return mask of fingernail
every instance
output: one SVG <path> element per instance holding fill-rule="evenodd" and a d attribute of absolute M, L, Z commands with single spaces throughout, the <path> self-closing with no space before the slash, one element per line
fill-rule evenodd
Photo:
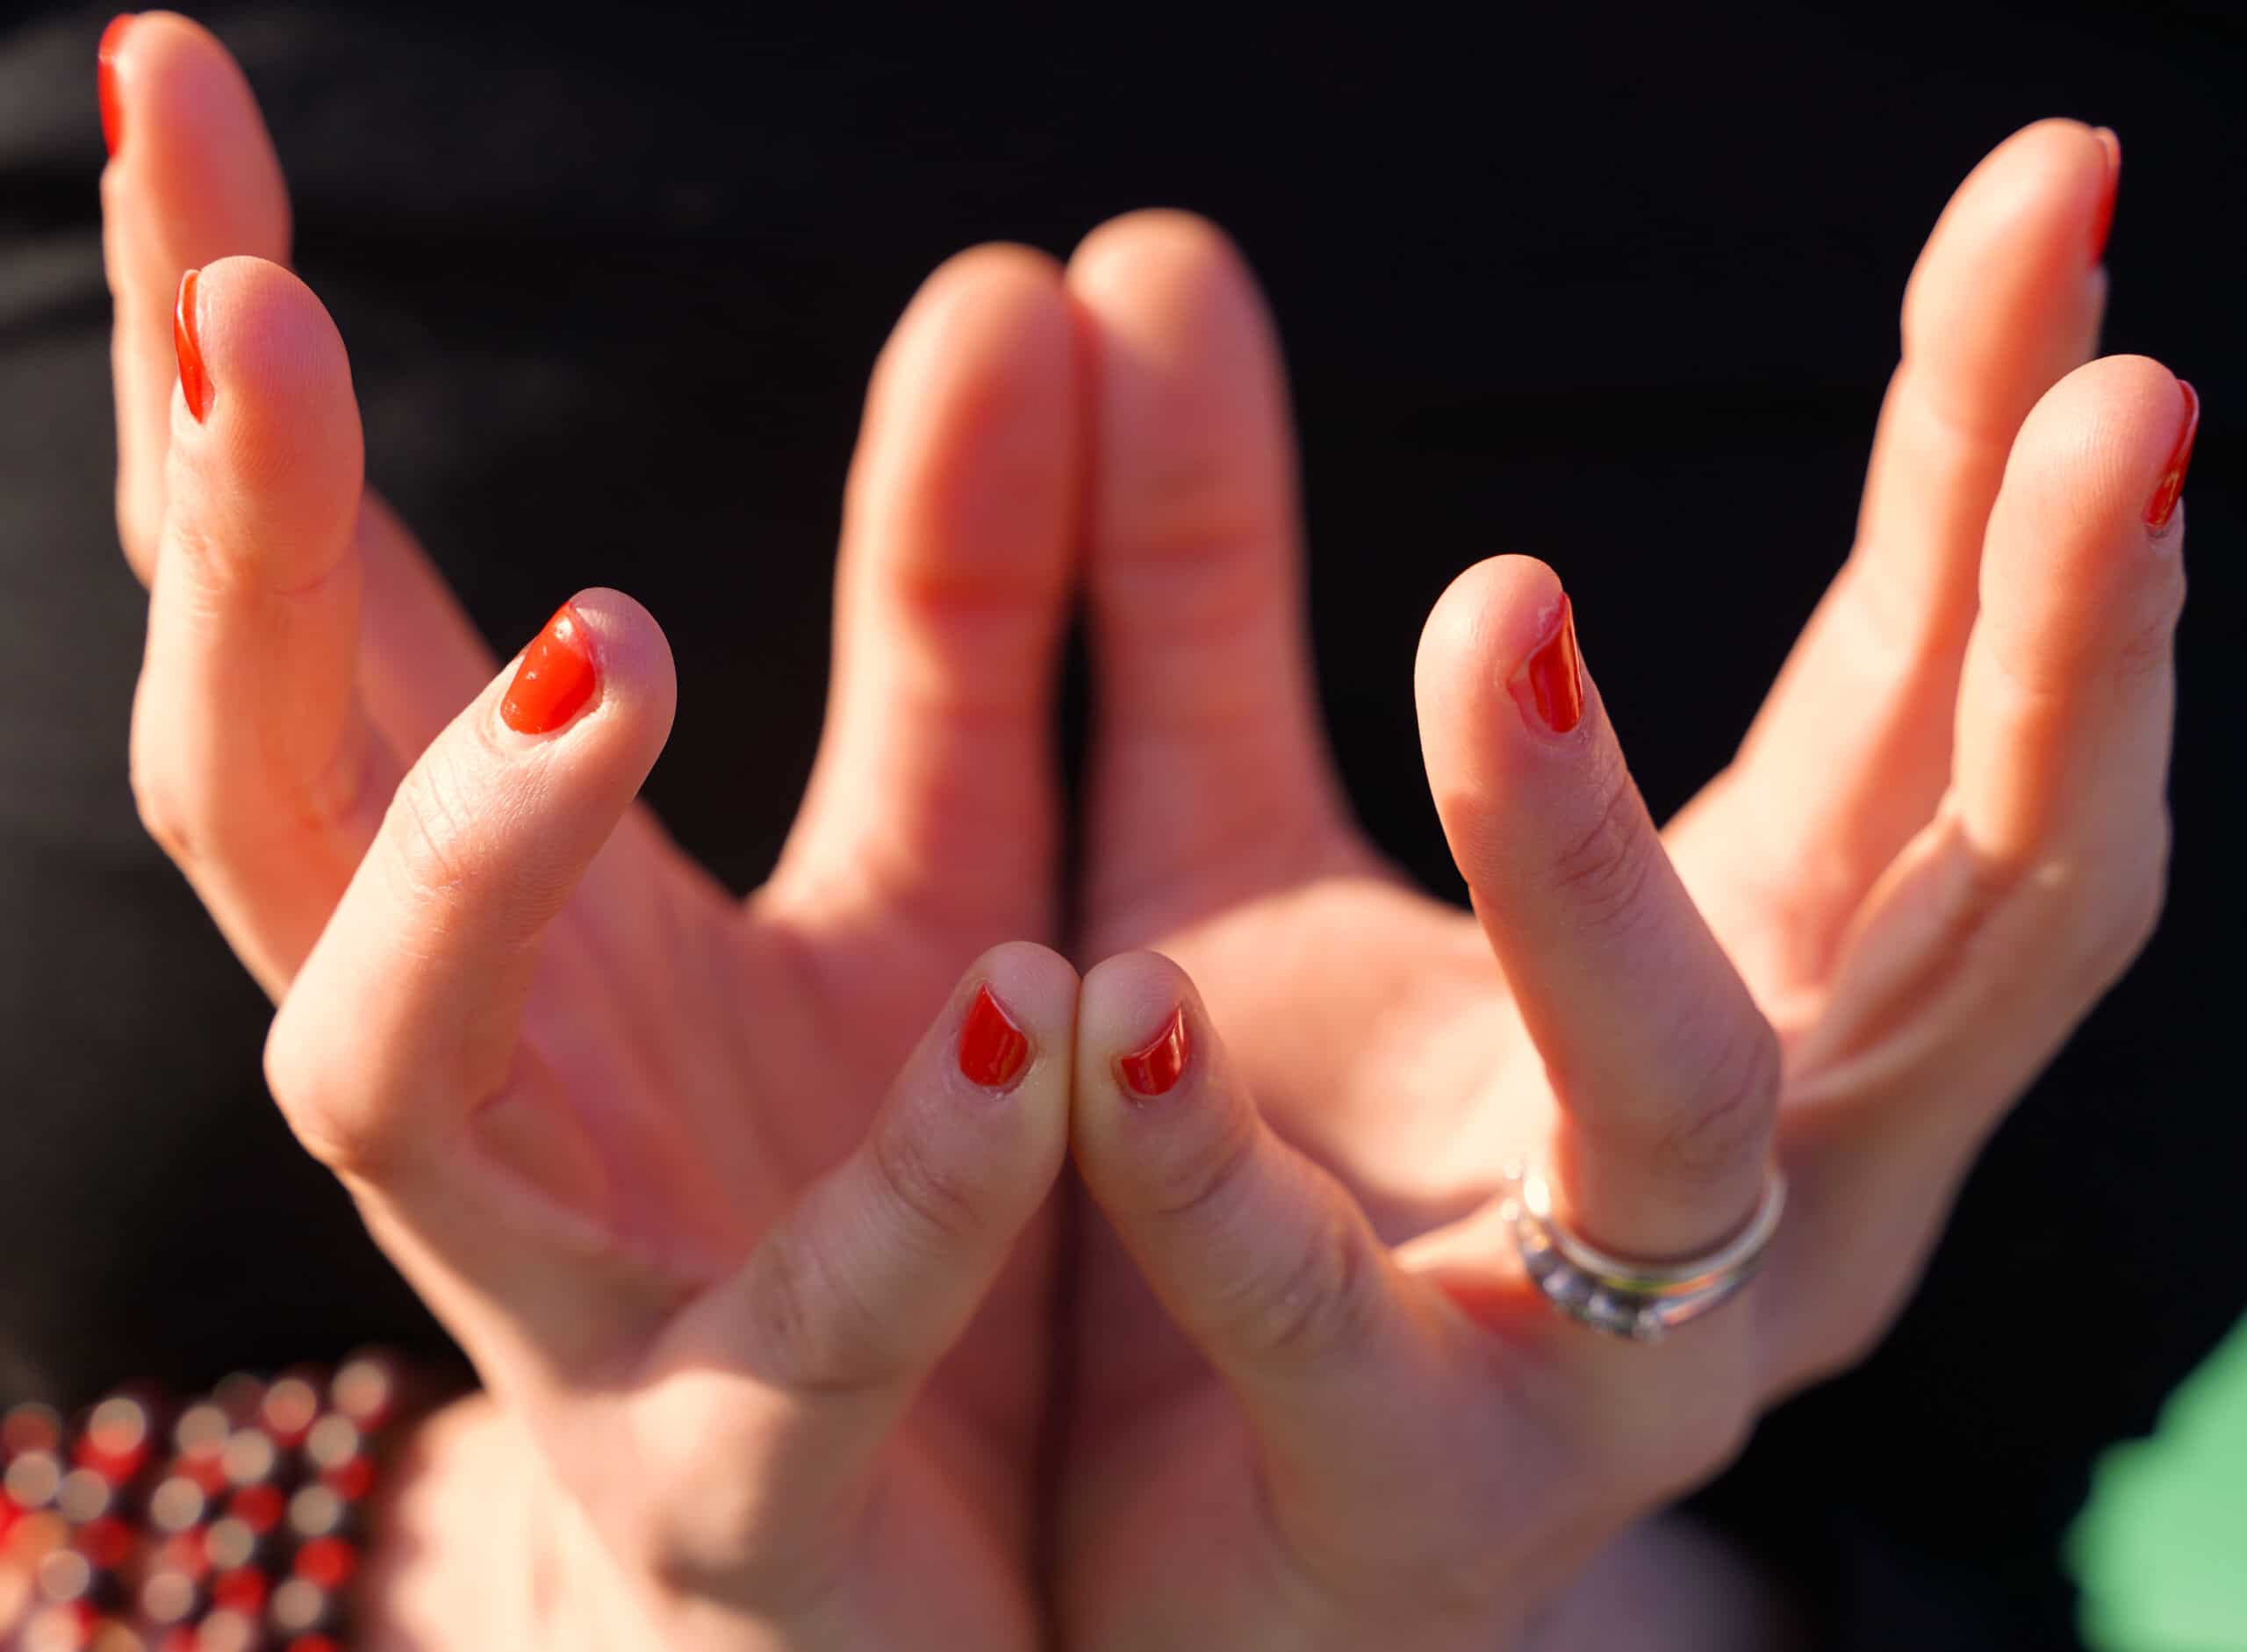
<path fill-rule="evenodd" d="M 2091 262 L 2094 267 L 2101 262 L 2110 235 L 2118 195 L 2121 154 L 2118 135 L 2110 128 L 2101 126 L 2094 132 L 2106 153 L 2107 169 L 2105 192 L 2094 214 L 2092 240 Z"/>
<path fill-rule="evenodd" d="M 2144 523 L 2157 537 L 2166 530 L 2180 497 L 2194 443 L 2200 415 L 2200 398 L 2192 384 L 2181 379 L 2178 381 L 2186 408 L 2183 428 L 2166 467 L 2146 509 Z"/>
<path fill-rule="evenodd" d="M 199 424 L 204 421 L 211 399 L 211 385 L 201 355 L 198 335 L 197 291 L 199 270 L 190 269 L 181 277 L 175 314 L 175 341 L 180 382 L 190 413 Z"/>
<path fill-rule="evenodd" d="M 567 602 L 561 607 L 529 647 L 501 705 L 501 715 L 508 726 L 519 733 L 534 734 L 549 732 L 565 725 L 592 696 L 598 679 L 590 642 L 581 621 Z"/>
<path fill-rule="evenodd" d="M 1181 1005 L 1151 1042 L 1136 1051 L 1116 1058 L 1116 1071 L 1128 1089 L 1150 1099 L 1164 1094 L 1175 1085 L 1185 1069 L 1190 1051 L 1186 1019 Z"/>
<path fill-rule="evenodd" d="M 958 1057 L 961 1072 L 974 1083 L 995 1089 L 1004 1090 L 1018 1078 L 1027 1064 L 1030 1045 L 1026 1035 L 1008 1015 L 987 983 L 980 987 L 963 1023 L 959 1035 Z"/>
<path fill-rule="evenodd" d="M 121 139 L 121 109 L 118 99 L 113 63 L 129 25 L 134 21 L 135 14 L 126 13 L 116 16 L 104 29 L 97 48 L 97 90 L 103 129 L 107 152 L 113 158 L 118 152 Z"/>
<path fill-rule="evenodd" d="M 1509 686 L 1525 719 L 1536 728 L 1553 734 L 1565 734 L 1575 729 L 1582 715 L 1583 700 L 1581 669 L 1570 600 L 1563 593 L 1550 634 L 1529 657 Z"/>

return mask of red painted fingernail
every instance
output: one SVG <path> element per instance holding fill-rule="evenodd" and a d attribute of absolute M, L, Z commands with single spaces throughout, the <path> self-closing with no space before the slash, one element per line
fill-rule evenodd
<path fill-rule="evenodd" d="M 1179 1007 L 1152 1040 L 1137 1051 L 1116 1057 L 1116 1069 L 1124 1084 L 1132 1091 L 1145 1097 L 1159 1096 L 1173 1088 L 1183 1073 L 1191 1052 L 1183 1006 Z"/>
<path fill-rule="evenodd" d="M 518 732 L 532 734 L 549 732 L 565 724 L 590 699 L 597 684 L 597 672 L 589 638 L 573 608 L 565 602 L 526 650 L 523 660 L 502 702 L 501 714 L 508 726 Z"/>
<path fill-rule="evenodd" d="M 1029 1038 L 1007 1014 L 987 983 L 980 987 L 961 1027 L 958 1056 L 962 1073 L 976 1084 L 1003 1090 L 1019 1077 L 1028 1061 Z"/>
<path fill-rule="evenodd" d="M 2183 427 L 2169 462 L 2146 508 L 2144 524 L 2157 536 L 2166 530 L 2181 494 L 2194 443 L 2200 415 L 2200 398 L 2192 384 L 2181 379 L 2178 381 L 2187 410 Z"/>
<path fill-rule="evenodd" d="M 97 88 L 102 124 L 107 153 L 114 158 L 121 140 L 121 111 L 115 83 L 114 61 L 129 25 L 134 21 L 135 14 L 127 13 L 116 16 L 104 30 L 97 49 Z"/>
<path fill-rule="evenodd" d="M 1553 734 L 1567 734 L 1580 722 L 1583 705 L 1583 684 L 1571 601 L 1563 593 L 1552 631 L 1530 656 L 1509 686 L 1524 717 Z"/>
<path fill-rule="evenodd" d="M 190 414 L 199 423 L 204 421 L 211 399 L 211 384 L 200 352 L 198 334 L 197 292 L 199 270 L 191 269 L 183 273 L 175 312 L 175 341 L 180 381 Z"/>
<path fill-rule="evenodd" d="M 2118 135 L 2111 128 L 2100 127 L 2095 133 L 2107 154 L 2107 174 L 2104 195 L 2094 214 L 2092 241 L 2091 261 L 2094 267 L 2102 260 L 2111 231 L 2118 196 L 2119 178 L 2121 163 L 2121 151 Z"/>

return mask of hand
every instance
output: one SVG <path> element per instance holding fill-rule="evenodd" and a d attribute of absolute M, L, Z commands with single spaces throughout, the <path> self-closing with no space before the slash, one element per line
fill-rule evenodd
<path fill-rule="evenodd" d="M 772 881 L 740 904 L 687 860 L 633 798 L 671 724 L 673 672 L 656 623 L 614 591 L 579 592 L 525 657 L 499 668 L 399 521 L 363 485 L 360 422 L 341 342 L 319 301 L 288 271 L 289 203 L 248 88 L 216 41 L 182 18 L 151 12 L 129 24 L 109 70 L 119 142 L 102 183 L 116 324 L 121 536 L 153 595 L 133 734 L 133 782 L 145 818 L 280 1008 L 267 1051 L 270 1083 L 298 1135 L 350 1189 L 376 1235 L 471 1354 L 492 1395 L 434 1426 L 404 1487 L 369 1643 L 698 1648 L 1033 1645 L 1030 1453 L 1043 1408 L 1054 1227 L 1048 1193 L 1064 1160 L 1077 975 L 1059 955 L 1007 937 L 1052 937 L 1056 799 L 1046 718 L 1078 502 L 1074 339 L 1057 267 L 1018 249 L 967 254 L 935 276 L 901 322 L 876 375 L 850 492 L 838 577 L 836 686 L 810 794 Z"/>
<path fill-rule="evenodd" d="M 2165 370 L 2140 357 L 2092 361 L 2107 284 L 2100 249 L 2118 165 L 2109 139 L 2053 120 L 2008 140 L 1966 181 L 1935 232 L 1906 296 L 1903 355 L 1879 424 L 1856 543 L 1733 764 L 1658 836 L 1632 782 L 1553 569 L 1504 556 L 1461 574 L 1429 619 L 1416 677 L 1427 774 L 1476 918 L 1403 887 L 1349 821 L 1321 738 L 1304 643 L 1291 445 L 1276 349 L 1248 275 L 1207 226 L 1167 213 L 1122 219 L 1092 236 L 1069 267 L 1096 363 L 1088 579 L 1097 672 L 1083 956 L 1073 1153 L 1106 1223 L 1091 1225 L 1078 1303 L 1076 1433 L 1064 1500 L 1059 1601 L 1071 1642 L 1092 1648 L 1490 1648 L 1563 1629 L 1560 1592 L 1617 1533 L 1725 1463 L 1765 1405 L 1865 1353 L 1903 1299 L 1978 1144 L 2147 937 L 2161 903 L 2182 514 L 2156 532 L 2189 442 L 2191 403 Z M 1551 1167 L 1566 1219 L 1610 1249 L 1652 1258 L 1703 1253 L 1743 1225 L 1776 1155 L 1791 1197 L 1768 1265 L 1742 1297 L 1652 1347 L 1611 1340 L 1554 1314 L 1525 1278 L 1490 1210 L 1500 1165 L 1517 1153 Z"/>

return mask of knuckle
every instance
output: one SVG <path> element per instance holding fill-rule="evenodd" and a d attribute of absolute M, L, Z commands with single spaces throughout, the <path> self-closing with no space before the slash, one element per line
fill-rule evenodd
<path fill-rule="evenodd" d="M 1234 1115 L 1229 1126 L 1212 1133 L 1157 1172 L 1157 1188 L 1149 1214 L 1163 1224 L 1184 1226 L 1201 1225 L 1230 1202 L 1245 1182 L 1255 1158 L 1259 1140 L 1253 1123 L 1244 1115 Z"/>
<path fill-rule="evenodd" d="M 1607 764 L 1598 781 L 1597 801 L 1588 821 L 1558 851 L 1553 867 L 1553 880 L 1587 922 L 1603 928 L 1626 923 L 1640 907 L 1642 897 L 1657 865 L 1655 837 L 1643 803 L 1626 765 L 1617 756 Z"/>
<path fill-rule="evenodd" d="M 319 1042 L 301 1014 L 291 1014 L 291 1001 L 285 1001 L 269 1031 L 262 1055 L 267 1085 L 288 1124 L 306 1153 L 341 1178 L 379 1185 L 397 1168 L 398 1147 L 393 1133 L 382 1128 L 378 1116 L 352 1097 L 342 1077 L 344 1065 Z"/>
<path fill-rule="evenodd" d="M 387 811 L 384 836 L 391 851 L 389 860 L 400 890 L 412 905 L 443 908 L 463 903 L 475 870 L 468 850 L 472 840 L 472 815 L 456 772 L 432 750 L 428 759 L 395 793 Z"/>
<path fill-rule="evenodd" d="M 1369 1238 L 1344 1210 L 1328 1209 L 1319 1214 L 1302 1243 L 1281 1257 L 1245 1290 L 1231 1328 L 1236 1341 L 1262 1354 L 1300 1365 L 1370 1341 L 1379 1286 L 1378 1262 Z"/>
<path fill-rule="evenodd" d="M 1771 1130 L 1781 1081 L 1782 1059 L 1777 1038 L 1769 1022 L 1758 1013 L 1735 1013 L 1727 1034 L 1713 1044 L 1701 1069 L 1685 1088 L 1683 1103 L 1655 1140 L 1653 1153 L 1662 1172 L 1689 1184 L 1705 1184 L 1738 1174 L 1743 1162 L 1763 1153 Z"/>
<path fill-rule="evenodd" d="M 875 1131 L 869 1145 L 869 1163 L 884 1203 L 911 1237 L 931 1249 L 946 1248 L 972 1235 L 982 1225 L 979 1187 L 971 1167 L 942 1153 L 920 1120 L 901 1118 Z"/>
<path fill-rule="evenodd" d="M 747 1311 L 756 1346 L 764 1351 L 776 1382 L 792 1391 L 809 1397 L 841 1397 L 877 1386 L 901 1370 L 906 1361 L 889 1344 L 883 1317 L 851 1289 L 843 1272 L 791 1222 L 783 1222 L 763 1239 L 749 1261 Z"/>
<path fill-rule="evenodd" d="M 137 738 L 133 743 L 129 761 L 129 781 L 140 825 L 173 863 L 183 868 L 194 864 L 196 839 L 188 824 L 188 813 L 175 782 L 166 778 L 161 766 L 154 763 L 142 741 Z"/>

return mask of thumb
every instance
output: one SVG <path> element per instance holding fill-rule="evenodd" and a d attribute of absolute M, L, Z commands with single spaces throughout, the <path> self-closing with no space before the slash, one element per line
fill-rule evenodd
<path fill-rule="evenodd" d="M 1329 1508 L 1359 1500 L 1394 1480 L 1397 1443 L 1374 1422 L 1396 1414 L 1395 1395 L 1425 1388 L 1430 1340 L 1412 1289 L 1346 1189 L 1268 1128 L 1234 1069 L 1190 980 L 1169 959 L 1145 952 L 1107 959 L 1087 974 L 1080 996 L 1073 1141 L 1087 1187 L 1165 1307 L 1239 1399 L 1273 1478 L 1292 1508 Z"/>

